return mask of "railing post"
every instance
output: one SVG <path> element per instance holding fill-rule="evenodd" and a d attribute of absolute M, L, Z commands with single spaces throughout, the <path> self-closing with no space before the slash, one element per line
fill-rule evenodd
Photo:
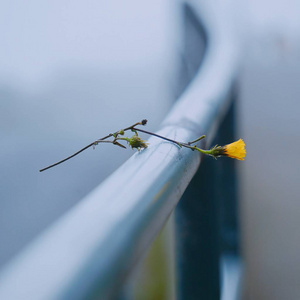
<path fill-rule="evenodd" d="M 221 159 L 217 165 L 217 183 L 218 189 L 216 190 L 218 199 L 220 215 L 220 232 L 221 242 L 220 244 L 222 273 L 221 288 L 221 300 L 233 300 L 240 299 L 240 291 L 242 271 L 242 260 L 240 256 L 240 238 L 238 212 L 238 179 L 237 166 L 240 162 L 230 159 Z M 240 138 L 236 135 L 237 131 L 236 109 L 237 92 L 234 86 L 232 93 L 232 103 L 220 127 L 217 135 L 218 143 L 225 144 Z"/>
<path fill-rule="evenodd" d="M 236 167 L 239 162 L 237 160 L 227 159 L 219 159 L 216 168 L 217 187 L 216 191 L 218 199 L 220 214 L 220 224 L 221 246 L 222 255 L 239 255 L 239 230 L 238 221 L 237 182 L 238 184 Z M 233 100 L 225 117 L 220 126 L 217 134 L 215 138 L 218 144 L 224 145 L 237 139 L 236 132 L 236 101 L 237 95 L 235 87 L 232 90 L 231 96 Z"/>
<path fill-rule="evenodd" d="M 215 186 L 215 161 L 210 158 L 206 158 L 197 172 L 183 196 L 176 211 L 177 233 L 178 277 L 178 299 L 201 299 L 212 300 L 220 298 L 220 282 L 219 259 L 219 237 L 217 201 Z"/>
<path fill-rule="evenodd" d="M 202 299 L 213 300 L 221 298 L 221 281 L 220 260 L 222 254 L 237 255 L 238 251 L 238 241 L 236 177 L 235 163 L 232 159 L 221 158 L 216 161 L 207 157 L 203 162 L 180 201 L 176 211 L 177 241 L 178 295 L 178 299 Z M 233 100 L 224 119 L 220 125 L 215 141 L 221 145 L 233 141 L 235 133 L 235 105 Z M 231 97 L 235 98 L 234 93 Z"/>

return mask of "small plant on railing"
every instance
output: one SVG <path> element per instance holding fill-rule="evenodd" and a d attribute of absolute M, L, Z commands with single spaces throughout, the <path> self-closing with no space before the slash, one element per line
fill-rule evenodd
<path fill-rule="evenodd" d="M 240 160 L 244 160 L 246 155 L 245 144 L 242 138 L 235 142 L 222 146 L 217 145 L 208 150 L 204 150 L 200 148 L 198 148 L 195 144 L 199 141 L 205 138 L 205 134 L 196 139 L 190 142 L 180 142 L 136 127 L 138 126 L 147 124 L 147 120 L 145 119 L 140 122 L 134 124 L 124 129 L 122 129 L 114 133 L 111 133 L 104 137 L 97 140 L 86 146 L 72 155 L 62 160 L 40 170 L 41 172 L 60 164 L 68 160 L 82 152 L 87 149 L 91 147 L 96 148 L 94 147 L 100 143 L 111 143 L 114 145 L 124 148 L 127 147 L 120 143 L 122 141 L 126 141 L 129 146 L 133 149 L 135 148 L 139 151 L 142 149 L 147 148 L 149 144 L 138 136 L 138 132 L 140 132 L 157 137 L 162 139 L 173 143 L 179 146 L 180 148 L 183 147 L 198 151 L 204 154 L 209 155 L 216 159 L 217 157 L 224 156 Z M 134 135 L 130 137 L 124 137 L 126 131 L 130 131 L 134 133 Z M 108 138 L 112 138 L 111 140 L 107 140 Z"/>

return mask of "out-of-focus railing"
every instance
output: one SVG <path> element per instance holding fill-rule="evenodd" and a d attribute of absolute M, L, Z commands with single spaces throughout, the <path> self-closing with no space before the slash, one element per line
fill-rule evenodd
<path fill-rule="evenodd" d="M 204 160 L 198 152 L 176 146 L 153 137 L 149 141 L 150 145 L 147 149 L 135 154 L 91 193 L 41 235 L 3 269 L 0 275 L 0 299 L 112 299 L 124 296 L 124 287 L 131 272 L 149 247 L 173 211 L 178 205 L 176 217 L 177 222 L 176 237 L 178 286 L 176 298 L 181 299 L 219 299 L 221 294 L 220 259 L 224 253 L 236 258 L 237 250 L 237 241 L 235 172 L 233 163 L 225 160 L 216 162 L 208 158 Z M 186 23 L 185 39 L 186 45 L 182 57 L 182 83 L 179 91 L 180 97 L 161 125 L 159 134 L 181 141 L 190 141 L 203 134 L 207 134 L 206 147 L 218 136 L 218 144 L 232 141 L 234 130 L 234 85 L 236 74 L 236 50 L 223 15 L 218 13 L 213 4 L 196 2 L 183 6 Z M 178 203 L 184 193 L 183 199 Z M 223 206 L 225 199 L 227 204 Z"/>

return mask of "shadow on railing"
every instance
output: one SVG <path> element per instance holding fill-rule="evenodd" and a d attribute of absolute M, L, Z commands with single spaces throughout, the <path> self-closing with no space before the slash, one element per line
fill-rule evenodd
<path fill-rule="evenodd" d="M 171 277 L 173 292 L 168 297 L 180 299 L 219 299 L 221 294 L 220 258 L 227 254 L 236 259 L 238 251 L 238 237 L 236 219 L 236 191 L 234 163 L 224 159 L 216 162 L 208 158 L 204 162 L 198 152 L 176 146 L 152 137 L 148 148 L 134 155 L 100 185 L 30 245 L 0 273 L 0 299 L 88 299 L 137 298 L 132 272 L 143 257 L 182 197 L 176 213 L 177 226 L 175 231 L 176 249 L 176 272 L 178 279 L 175 284 L 175 276 Z M 167 116 L 161 126 L 159 134 L 182 141 L 190 141 L 205 133 L 208 138 L 207 146 L 218 136 L 217 143 L 222 144 L 233 140 L 234 128 L 234 82 L 236 74 L 236 52 L 222 15 L 218 15 L 211 4 L 193 4 L 184 7 L 186 24 L 185 38 L 186 42 L 182 59 L 181 85 L 178 91 L 181 96 Z M 156 291 L 151 293 L 149 288 L 142 299 L 167 299 Z M 159 256 L 154 256 L 151 262 L 159 261 Z M 197 35 L 202 38 L 197 40 Z"/>

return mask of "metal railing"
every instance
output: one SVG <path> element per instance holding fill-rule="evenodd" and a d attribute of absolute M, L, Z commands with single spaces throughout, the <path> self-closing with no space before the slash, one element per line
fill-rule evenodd
<path fill-rule="evenodd" d="M 177 216 L 180 220 L 177 232 L 179 241 L 178 245 L 179 287 L 178 298 L 187 299 L 198 299 L 201 294 L 206 299 L 217 299 L 220 295 L 219 265 L 220 249 L 216 199 L 224 197 L 234 202 L 235 196 L 234 188 L 223 190 L 224 194 L 219 195 L 214 186 L 216 176 L 211 173 L 217 170 L 208 158 L 202 163 L 202 157 L 198 152 L 176 146 L 153 137 L 149 139 L 150 146 L 145 150 L 135 154 L 77 205 L 45 231 L 10 263 L 0 274 L 0 299 L 87 299 L 91 298 L 108 299 L 119 297 L 127 278 L 139 259 L 143 256 L 175 208 L 192 179 L 193 180 L 178 208 Z M 185 89 L 160 127 L 159 134 L 181 141 L 190 141 L 206 133 L 209 146 L 218 132 L 221 140 L 233 134 L 232 114 L 233 86 L 236 74 L 236 52 L 222 15 L 217 15 L 217 11 L 209 4 L 198 4 L 194 3 L 184 8 L 188 16 L 200 23 L 193 28 L 206 33 L 207 42 L 200 70 L 195 73 L 193 81 Z M 190 231 L 199 237 L 200 242 L 190 245 Z M 227 187 L 234 186 L 234 179 L 230 179 L 227 174 L 224 178 Z M 235 220 L 235 212 L 226 222 Z M 233 166 L 229 165 L 230 175 L 234 172 Z M 225 184 L 223 180 L 219 184 L 220 189 Z M 229 240 L 227 250 L 232 251 Z M 201 257 L 194 257 L 196 251 Z M 233 232 L 237 225 L 232 224 Z M 203 164 L 197 173 L 200 163 Z"/>

